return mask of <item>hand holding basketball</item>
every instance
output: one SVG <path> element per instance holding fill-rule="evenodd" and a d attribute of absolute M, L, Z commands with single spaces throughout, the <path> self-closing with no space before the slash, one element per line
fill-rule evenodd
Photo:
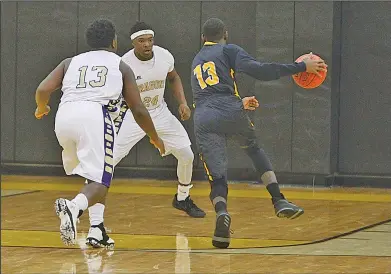
<path fill-rule="evenodd" d="M 324 60 L 319 57 L 315 55 L 314 56 L 312 52 L 309 54 L 305 55 L 305 56 L 302 61 L 306 64 L 306 72 L 311 73 L 313 73 L 319 76 L 320 77 L 322 77 L 320 73 L 318 73 L 322 71 L 325 72 L 327 71 L 327 66 L 324 61 Z"/>
<path fill-rule="evenodd" d="M 311 52 L 311 53 L 303 55 L 297 58 L 296 62 L 304 62 L 306 66 L 306 72 L 299 73 L 292 76 L 296 84 L 301 87 L 307 89 L 311 89 L 315 88 L 319 86 L 323 83 L 326 78 L 327 74 L 327 64 L 319 56 L 315 55 Z"/>

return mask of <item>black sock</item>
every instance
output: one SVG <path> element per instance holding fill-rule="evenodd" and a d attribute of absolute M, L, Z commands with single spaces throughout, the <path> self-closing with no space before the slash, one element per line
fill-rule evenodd
<path fill-rule="evenodd" d="M 283 197 L 280 191 L 280 189 L 278 183 L 271 183 L 266 186 L 266 187 L 271 196 L 272 196 L 273 202 L 278 200 L 283 199 Z"/>
<path fill-rule="evenodd" d="M 227 210 L 227 204 L 224 202 L 217 202 L 215 206 L 215 211 L 216 213 L 224 211 L 226 212 Z"/>
<path fill-rule="evenodd" d="M 83 213 L 84 211 L 83 210 L 79 210 L 78 217 L 76 218 L 80 218 L 80 217 Z"/>
<path fill-rule="evenodd" d="M 221 211 L 227 211 L 227 205 L 228 187 L 226 179 L 224 177 L 219 179 L 215 179 L 214 181 L 210 182 L 211 188 L 210 199 L 214 205 L 216 213 L 220 212 Z"/>

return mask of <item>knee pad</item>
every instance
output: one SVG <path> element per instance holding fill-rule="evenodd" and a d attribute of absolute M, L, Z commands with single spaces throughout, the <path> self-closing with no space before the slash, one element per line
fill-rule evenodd
<path fill-rule="evenodd" d="M 190 147 L 191 146 L 189 146 L 182 149 L 172 151 L 172 153 L 177 159 L 178 160 L 177 171 L 178 180 L 181 185 L 189 185 L 191 182 L 192 173 L 193 169 L 193 165 L 194 155 Z"/>
<path fill-rule="evenodd" d="M 266 171 L 265 173 L 261 174 L 261 179 L 265 186 L 266 184 L 266 186 L 272 183 L 277 183 L 277 179 L 275 173 L 272 171 Z"/>
<path fill-rule="evenodd" d="M 190 146 L 187 146 L 187 147 L 177 150 L 173 150 L 172 153 L 177 159 L 177 160 L 182 162 L 183 163 L 193 163 L 194 158 L 194 154 Z"/>

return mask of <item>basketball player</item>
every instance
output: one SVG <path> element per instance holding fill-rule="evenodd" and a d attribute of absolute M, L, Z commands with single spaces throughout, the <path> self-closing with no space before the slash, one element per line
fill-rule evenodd
<path fill-rule="evenodd" d="M 144 104 L 148 110 L 151 116 L 159 136 L 163 140 L 166 151 L 165 155 L 172 154 L 177 158 L 178 162 L 177 166 L 178 186 L 177 193 L 174 197 L 172 204 L 174 207 L 185 212 L 191 217 L 200 218 L 205 217 L 205 212 L 196 206 L 189 195 L 189 191 L 192 186 L 191 181 L 194 155 L 190 146 L 191 142 L 183 126 L 178 120 L 169 110 L 164 100 L 164 94 L 166 78 L 170 82 L 172 91 L 179 105 L 179 113 L 182 120 L 188 120 L 191 114 L 183 90 L 181 80 L 174 67 L 174 58 L 169 51 L 154 44 L 154 32 L 150 26 L 143 22 L 137 22 L 131 29 L 131 38 L 134 48 L 125 54 L 121 59 L 132 68 L 136 76 L 136 81 L 139 88 L 141 97 Z M 115 145 L 114 152 L 114 165 L 117 165 L 145 135 L 145 133 L 136 122 L 134 117 L 126 105 L 122 104 L 118 118 L 114 120 L 118 134 Z M 97 204 L 89 209 L 91 225 L 103 222 L 104 206 Z M 92 229 L 87 237 L 87 240 L 92 246 L 95 241 Z"/>
<path fill-rule="evenodd" d="M 35 114 L 36 118 L 40 119 L 50 111 L 48 104 L 51 94 L 61 87 L 63 93 L 56 117 L 55 124 L 55 132 L 58 140 L 63 149 L 62 154 L 64 168 L 67 175 L 77 174 L 85 178 L 88 182 L 77 196 L 72 200 L 60 198 L 55 201 L 55 210 L 61 221 L 60 230 L 61 240 L 67 245 L 75 244 L 75 240 L 77 235 L 76 222 L 79 216 L 90 206 L 104 201 L 111 182 L 114 168 L 113 159 L 115 128 L 106 107 L 110 100 L 117 100 L 122 94 L 136 122 L 149 137 L 151 142 L 163 155 L 165 152 L 163 143 L 158 136 L 148 111 L 142 103 L 132 70 L 114 53 L 117 48 L 117 38 L 114 25 L 110 21 L 102 19 L 93 22 L 86 30 L 86 40 L 92 50 L 64 60 L 42 81 L 36 91 L 36 98 L 37 108 Z M 103 237 L 108 242 L 112 241 L 103 229 Z"/>
<path fill-rule="evenodd" d="M 269 81 L 278 79 L 283 76 L 287 76 L 306 71 L 312 73 L 318 73 L 327 67 L 323 60 L 319 61 L 307 59 L 303 62 L 290 64 L 264 63 L 258 62 L 237 45 L 226 44 L 228 34 L 224 23 L 215 17 L 204 22 L 202 37 L 204 43 L 203 47 L 193 60 L 191 82 L 195 106 L 194 121 L 196 140 L 211 186 L 210 198 L 214 206 L 216 214 L 216 222 L 212 244 L 219 248 L 228 248 L 230 241 L 230 231 L 231 217 L 227 211 L 227 198 L 228 194 L 227 177 L 227 159 L 226 136 L 233 136 L 237 138 L 241 146 L 250 158 L 272 198 L 272 202 L 274 206 L 276 215 L 281 218 L 294 219 L 304 213 L 303 209 L 287 201 L 280 191 L 276 176 L 269 160 L 264 151 L 258 145 L 253 125 L 244 109 L 254 110 L 259 105 L 255 97 L 245 103 L 239 96 L 235 79 L 235 72 L 243 72 L 259 80 Z"/>

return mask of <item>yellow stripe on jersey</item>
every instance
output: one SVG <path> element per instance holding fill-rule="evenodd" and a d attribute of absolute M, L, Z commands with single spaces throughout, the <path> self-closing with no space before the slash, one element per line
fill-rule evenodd
<path fill-rule="evenodd" d="M 230 74 L 233 80 L 234 88 L 234 95 L 240 98 L 241 98 L 239 94 L 237 86 L 234 75 L 235 73 L 233 69 L 231 69 L 230 72 Z"/>
<path fill-rule="evenodd" d="M 215 45 L 219 43 L 211 42 L 205 42 L 204 44 L 205 46 L 210 45 Z"/>

